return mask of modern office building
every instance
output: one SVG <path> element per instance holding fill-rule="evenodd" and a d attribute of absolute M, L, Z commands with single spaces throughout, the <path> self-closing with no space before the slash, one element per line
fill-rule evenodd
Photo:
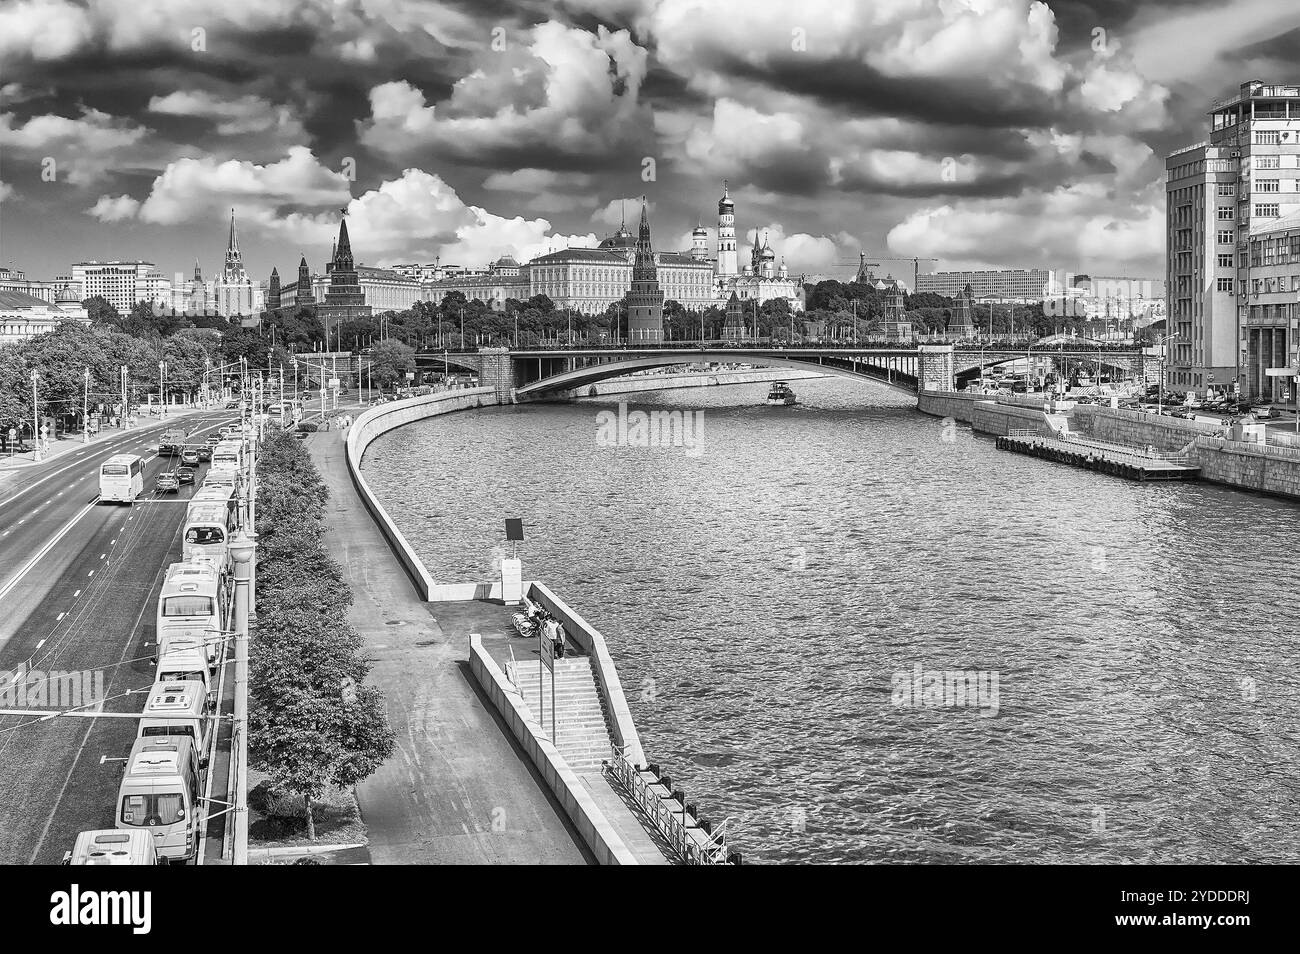
<path fill-rule="evenodd" d="M 1235 95 L 1214 104 L 1209 113 L 1209 139 L 1172 153 L 1166 160 L 1167 224 L 1166 280 L 1170 331 L 1168 381 L 1175 388 L 1198 391 L 1236 386 L 1249 398 L 1280 398 L 1290 386 L 1286 379 L 1266 374 L 1268 368 L 1294 368 L 1297 363 L 1297 333 L 1293 308 L 1279 288 L 1285 266 L 1277 261 L 1279 240 L 1289 248 L 1291 220 L 1300 210 L 1300 86 L 1272 86 L 1256 80 L 1242 84 Z"/>
<path fill-rule="evenodd" d="M 86 261 L 72 264 L 72 281 L 79 285 L 85 298 L 102 297 L 121 313 L 126 315 L 138 301 L 156 302 L 167 308 L 171 303 L 171 284 L 153 263 L 140 261 Z"/>
<path fill-rule="evenodd" d="M 1028 302 L 1042 301 L 1047 296 L 1059 294 L 1073 283 L 1073 273 L 1058 269 L 1033 267 L 1026 269 L 1009 269 L 958 271 L 944 271 L 919 274 L 916 279 L 918 293 L 929 292 L 956 299 L 969 285 L 975 298 L 993 297 Z"/>

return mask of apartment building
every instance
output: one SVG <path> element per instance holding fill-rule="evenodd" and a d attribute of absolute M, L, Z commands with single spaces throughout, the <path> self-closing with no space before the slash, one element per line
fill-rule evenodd
<path fill-rule="evenodd" d="M 1167 226 L 1166 278 L 1170 340 L 1167 379 L 1172 388 L 1195 391 L 1236 386 L 1248 398 L 1271 400 L 1282 398 L 1290 385 L 1285 379 L 1266 374 L 1267 369 L 1297 366 L 1297 331 L 1291 307 L 1278 289 L 1286 263 L 1277 263 L 1275 239 L 1290 240 L 1287 224 L 1300 209 L 1300 86 L 1267 85 L 1257 80 L 1242 84 L 1236 95 L 1215 103 L 1209 113 L 1210 139 L 1176 151 L 1166 159 Z M 1273 256 L 1267 271 L 1256 275 L 1254 269 L 1263 268 L 1266 247 Z M 1251 243 L 1254 236 L 1261 237 L 1257 256 Z"/>

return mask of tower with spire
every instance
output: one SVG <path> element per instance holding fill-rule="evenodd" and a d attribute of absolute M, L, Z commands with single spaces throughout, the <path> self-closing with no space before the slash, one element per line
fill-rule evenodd
<path fill-rule="evenodd" d="M 323 320 L 340 321 L 370 317 L 372 310 L 365 302 L 365 295 L 360 285 L 351 248 L 346 222 L 346 209 L 341 219 L 339 232 L 329 270 L 329 285 L 326 290 L 323 304 L 317 312 Z"/>
<path fill-rule="evenodd" d="M 294 301 L 295 307 L 312 307 L 316 304 L 312 286 L 312 276 L 304 255 L 302 255 L 298 269 L 298 277 L 295 287 L 295 294 Z"/>
<path fill-rule="evenodd" d="M 245 269 L 238 243 L 235 221 L 235 211 L 232 207 L 228 242 L 223 270 L 214 283 L 214 294 L 217 313 L 224 317 L 249 316 L 257 313 L 256 289 L 253 281 Z"/>
<path fill-rule="evenodd" d="M 269 282 L 265 306 L 267 311 L 275 311 L 281 308 L 281 283 L 277 268 L 273 267 Z"/>
<path fill-rule="evenodd" d="M 650 344 L 663 342 L 663 311 L 664 295 L 658 281 L 658 268 L 653 249 L 646 202 L 643 196 L 639 229 L 632 269 L 631 286 L 627 297 L 628 321 L 628 339 L 631 344 Z"/>
<path fill-rule="evenodd" d="M 719 277 L 736 276 L 738 272 L 737 250 L 735 228 L 735 206 L 729 195 L 727 179 L 723 179 L 723 195 L 718 203 L 718 248 L 716 272 Z"/>

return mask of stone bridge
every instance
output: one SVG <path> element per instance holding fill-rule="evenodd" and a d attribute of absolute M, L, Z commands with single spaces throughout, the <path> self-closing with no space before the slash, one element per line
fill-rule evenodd
<path fill-rule="evenodd" d="M 738 364 L 818 372 L 879 384 L 914 394 L 919 390 L 952 390 L 978 373 L 979 369 L 1025 358 L 1077 359 L 1141 375 L 1143 355 L 1140 351 L 1093 351 L 1059 348 L 979 348 L 941 344 L 900 347 L 734 347 L 667 344 L 649 347 L 525 349 L 481 348 L 476 351 L 423 352 L 417 355 L 417 366 L 422 372 L 461 369 L 477 374 L 480 386 L 493 387 L 504 401 L 563 397 L 599 381 L 647 369 L 687 364 Z"/>

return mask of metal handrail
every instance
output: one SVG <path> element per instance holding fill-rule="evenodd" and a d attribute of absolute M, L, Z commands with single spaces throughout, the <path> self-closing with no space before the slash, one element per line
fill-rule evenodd
<path fill-rule="evenodd" d="M 668 843 L 681 862 L 690 865 L 706 865 L 727 864 L 728 856 L 721 829 L 711 834 L 705 834 L 703 844 L 696 833 L 703 833 L 698 825 L 694 826 L 683 801 L 680 813 L 669 808 L 655 788 L 662 784 L 657 780 L 650 782 L 641 774 L 641 770 L 627 759 L 623 747 L 612 743 L 613 759 L 606 764 L 641 812 Z"/>

